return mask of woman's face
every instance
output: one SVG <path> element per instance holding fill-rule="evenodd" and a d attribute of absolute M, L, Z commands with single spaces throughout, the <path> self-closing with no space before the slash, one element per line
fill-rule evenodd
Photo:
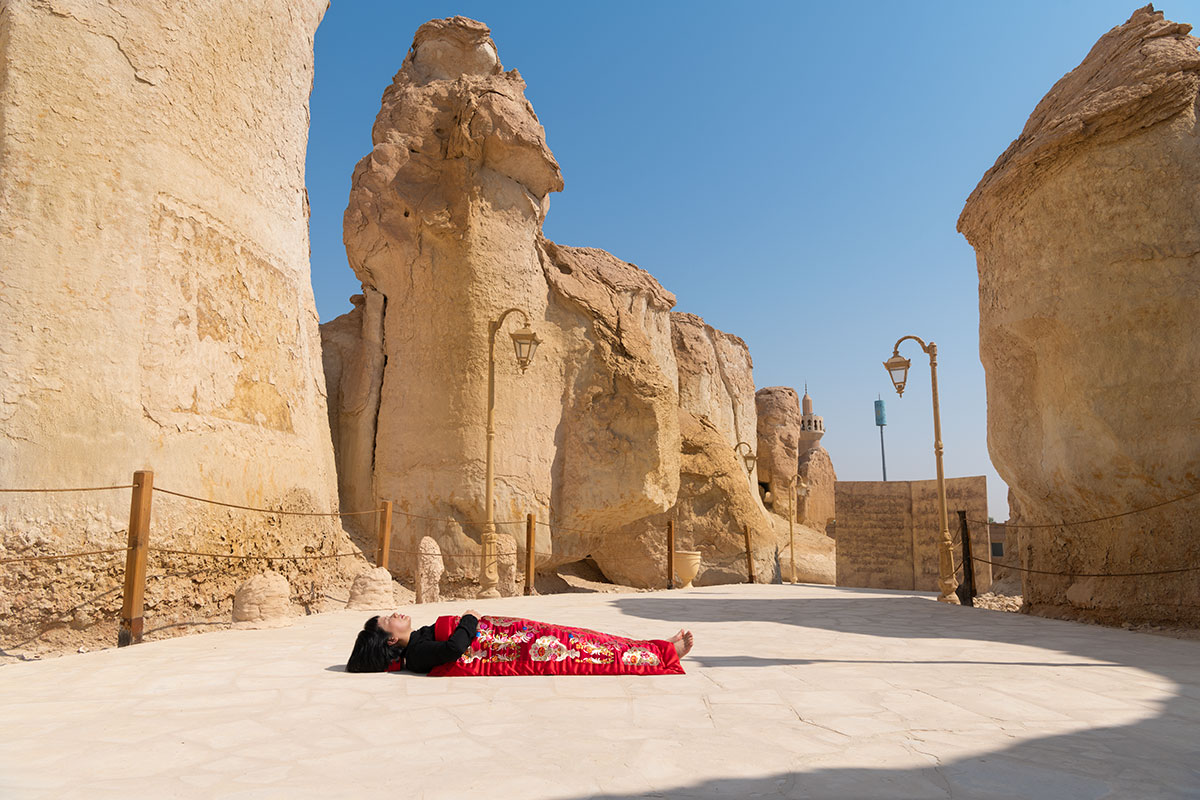
<path fill-rule="evenodd" d="M 380 615 L 377 619 L 378 628 L 388 633 L 390 641 L 397 641 L 402 639 L 406 639 L 411 631 L 412 625 L 411 619 L 407 616 L 397 612 L 390 615 Z"/>

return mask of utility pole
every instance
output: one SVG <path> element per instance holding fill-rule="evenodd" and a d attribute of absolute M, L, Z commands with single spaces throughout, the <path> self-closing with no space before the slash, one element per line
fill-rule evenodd
<path fill-rule="evenodd" d="M 886 459 L 884 447 L 884 442 L 883 429 L 886 424 L 886 412 L 884 402 L 881 397 L 874 402 L 875 416 L 875 424 L 879 427 L 881 447 L 881 456 L 883 481 L 887 482 L 886 471 Z"/>

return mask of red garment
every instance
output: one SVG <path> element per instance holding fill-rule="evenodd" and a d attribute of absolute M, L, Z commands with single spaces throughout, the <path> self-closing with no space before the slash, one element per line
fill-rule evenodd
<path fill-rule="evenodd" d="M 466 652 L 456 661 L 433 668 L 430 676 L 545 675 L 604 675 L 621 674 L 652 675 L 684 673 L 674 645 L 666 640 L 634 640 L 581 628 L 561 626 L 520 618 L 485 616 L 480 619 L 476 637 Z M 436 640 L 443 641 L 457 628 L 459 616 L 438 617 L 434 627 Z"/>

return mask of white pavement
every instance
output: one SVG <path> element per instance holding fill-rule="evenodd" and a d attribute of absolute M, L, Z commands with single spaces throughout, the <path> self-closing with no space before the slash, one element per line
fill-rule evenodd
<path fill-rule="evenodd" d="M 0 668 L 0 798 L 19 798 L 577 798 L 693 797 L 884 798 L 1200 798 L 1200 642 L 938 604 L 927 594 L 784 585 L 739 585 L 643 594 L 569 594 L 472 602 L 483 612 L 530 617 L 645 638 L 665 638 L 683 625 L 695 631 L 697 643 L 682 676 L 629 677 L 430 678 L 408 674 L 347 675 L 342 667 L 365 611 L 307 616 L 285 629 L 219 632 Z M 458 602 L 412 607 L 419 625 L 467 606 Z"/>

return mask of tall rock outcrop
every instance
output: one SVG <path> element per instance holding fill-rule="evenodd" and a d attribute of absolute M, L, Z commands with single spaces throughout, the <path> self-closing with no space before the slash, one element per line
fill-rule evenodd
<path fill-rule="evenodd" d="M 798 468 L 799 477 L 806 493 L 800 495 L 797 499 L 797 516 L 807 526 L 823 533 L 829 533 L 829 522 L 835 518 L 835 488 L 837 477 L 830 455 L 825 448 L 818 444 L 800 454 Z"/>
<path fill-rule="evenodd" d="M 351 512 L 374 507 L 378 501 L 373 478 L 375 439 L 386 358 L 383 346 L 383 324 L 384 296 L 374 289 L 366 288 L 363 295 L 352 296 L 352 311 L 320 327 L 323 362 L 328 389 L 331 394 L 328 405 L 330 431 L 338 462 L 338 489 L 343 509 Z M 365 535 L 373 530 L 374 520 L 369 516 L 357 515 L 345 517 L 346 525 Z"/>
<path fill-rule="evenodd" d="M 678 367 L 679 408 L 698 417 L 707 417 L 716 429 L 724 434 L 730 448 L 736 448 L 741 441 L 753 448 L 757 446 L 757 411 L 750 353 L 744 341 L 735 335 L 719 331 L 694 314 L 672 312 L 671 317 L 673 347 Z"/>
<path fill-rule="evenodd" d="M 1200 419 L 1191 411 L 1200 405 L 1200 341 L 1194 323 L 1200 312 L 1200 140 L 1196 112 L 1200 75 L 1199 41 L 1148 5 L 1099 40 L 1081 64 L 1057 83 L 1033 111 L 1023 131 L 979 182 L 959 219 L 959 229 L 976 249 L 980 284 L 980 351 L 987 378 L 989 445 L 994 465 L 1013 491 L 1016 524 L 1097 519 L 1158 504 L 1200 488 Z M 1060 574 L 1166 571 L 1200 563 L 1195 500 L 1101 522 L 1020 532 L 1023 565 Z M 1200 620 L 1200 586 L 1193 573 L 1126 578 L 1084 578 L 1026 573 L 1024 597 L 1036 613 L 1120 620 Z"/>
<path fill-rule="evenodd" d="M 251 5 L 230 0 L 195 4 L 82 3 L 53 1 L 0 4 L 0 374 L 0 487 L 78 487 L 127 484 L 134 469 L 154 468 L 156 486 L 233 503 L 333 512 L 337 499 L 309 266 L 304 166 L 315 32 L 327 0 L 275 0 Z M 269 518 L 157 495 L 150 538 L 153 546 L 216 552 L 333 552 L 350 546 L 337 522 L 319 518 Z M 71 623 L 81 628 L 119 608 L 120 557 L 98 557 L 4 568 L 0 600 L 3 631 L 58 624 L 73 605 Z M 129 491 L 102 494 L 0 495 L 4 557 L 124 547 Z M 227 614 L 234 587 L 261 563 L 196 561 L 157 553 L 150 570 L 167 574 L 147 586 L 148 615 L 160 621 L 219 604 Z M 339 577 L 339 560 L 282 565 L 296 591 Z"/>
<path fill-rule="evenodd" d="M 771 496 L 768 504 L 780 515 L 788 514 L 788 494 L 797 478 L 802 422 L 799 397 L 793 388 L 778 386 L 759 389 L 756 393 L 757 427 L 757 471 L 759 484 L 767 484 Z"/>
<path fill-rule="evenodd" d="M 552 525 L 538 534 L 541 566 L 584 558 L 602 533 L 671 506 L 678 486 L 679 431 L 669 311 L 675 300 L 648 273 L 596 249 L 559 247 L 541 237 L 550 192 L 562 189 L 562 177 L 516 70 L 504 72 L 486 25 L 457 16 L 421 25 L 399 72 L 386 92 L 373 131 L 373 151 L 356 166 L 343 230 L 350 263 L 367 291 L 382 296 L 382 348 L 386 361 L 375 415 L 368 406 L 360 416 L 375 419 L 373 455 L 368 469 L 365 445 L 353 453 L 338 447 L 343 486 L 372 484 L 377 495 L 395 500 L 400 515 L 399 549 L 412 551 L 425 534 L 438 541 L 452 573 L 474 575 L 485 507 L 485 450 L 490 323 L 515 308 L 495 337 L 495 515 L 502 523 L 522 519 L 527 512 Z M 518 372 L 509 335 L 526 321 L 543 341 L 526 373 Z M 337 374 L 338 396 L 358 396 L 352 387 L 370 383 L 334 355 L 326 361 L 327 375 Z M 352 332 L 357 323 L 341 320 L 328 324 Z M 356 352 L 353 339 L 343 339 L 341 352 Z M 392 565 L 411 572 L 411 556 Z"/>
<path fill-rule="evenodd" d="M 744 530 L 750 529 L 756 576 L 762 582 L 776 575 L 776 542 L 768 515 L 759 498 L 756 485 L 736 447 L 739 442 L 755 443 L 757 423 L 751 357 L 742 339 L 714 328 L 695 315 L 675 312 L 670 315 L 674 355 L 677 366 L 681 446 L 678 500 L 669 510 L 639 520 L 601 541 L 592 554 L 609 578 L 621 583 L 644 587 L 666 586 L 666 532 L 669 519 L 676 523 L 676 550 L 700 550 L 703 556 L 695 585 L 746 581 L 747 577 Z"/>

